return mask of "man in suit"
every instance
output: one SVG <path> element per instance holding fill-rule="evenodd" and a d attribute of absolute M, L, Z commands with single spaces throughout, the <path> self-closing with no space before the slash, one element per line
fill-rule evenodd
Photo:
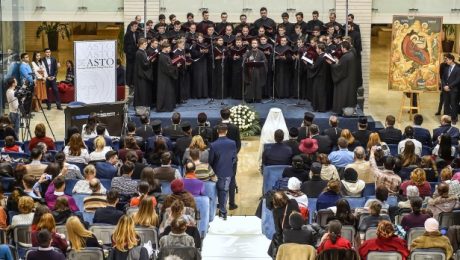
<path fill-rule="evenodd" d="M 143 115 L 141 116 L 140 117 L 140 121 L 142 125 L 136 129 L 135 135 L 143 138 L 143 140 L 147 140 L 148 138 L 153 136 L 155 135 L 153 130 L 152 126 L 149 125 L 150 121 L 149 116 Z"/>
<path fill-rule="evenodd" d="M 284 141 L 283 143 L 287 145 L 291 148 L 293 155 L 293 156 L 298 155 L 301 153 L 299 149 L 299 142 L 297 141 L 298 135 L 298 128 L 294 127 L 291 127 L 289 130 L 289 140 Z"/>
<path fill-rule="evenodd" d="M 164 136 L 162 131 L 161 121 L 157 119 L 157 120 L 152 121 L 151 125 L 154 132 L 154 136 L 148 138 L 147 142 L 147 146 L 146 148 L 147 152 L 150 152 L 154 150 L 155 143 L 159 137 L 164 138 L 165 141 L 167 145 L 169 151 L 172 151 L 173 149 L 173 144 L 169 137 Z"/>
<path fill-rule="evenodd" d="M 171 121 L 172 123 L 171 125 L 164 128 L 163 130 L 163 134 L 171 139 L 171 141 L 175 141 L 179 138 L 185 135 L 180 126 L 181 120 L 181 114 L 175 111 L 171 117 Z"/>
<path fill-rule="evenodd" d="M 318 144 L 318 153 L 321 153 L 328 154 L 332 151 L 333 145 L 332 141 L 330 140 L 329 136 L 325 135 L 320 135 L 319 132 L 319 128 L 316 124 L 312 124 L 310 127 L 310 130 L 311 138 L 317 140 Z"/>
<path fill-rule="evenodd" d="M 433 130 L 433 145 L 436 145 L 438 142 L 438 137 L 443 134 L 446 133 L 450 135 L 452 141 L 452 145 L 458 145 L 458 142 L 460 134 L 459 129 L 451 125 L 451 117 L 447 115 L 443 115 L 441 118 L 441 126 Z"/>
<path fill-rule="evenodd" d="M 422 145 L 430 146 L 431 148 L 432 144 L 431 134 L 429 130 L 424 128 L 421 126 L 423 122 L 423 117 L 421 114 L 417 114 L 415 115 L 414 116 L 413 123 L 414 137 L 415 139 L 422 143 Z"/>
<path fill-rule="evenodd" d="M 49 48 L 45 48 L 44 52 L 45 54 L 45 58 L 44 56 L 43 61 L 48 76 L 46 79 L 46 85 L 47 89 L 51 88 L 55 99 L 56 105 L 58 110 L 62 110 L 59 92 L 58 90 L 57 81 L 56 81 L 59 65 L 54 57 L 51 56 L 51 51 Z M 48 97 L 47 102 L 47 110 L 51 110 L 51 104 Z"/>
<path fill-rule="evenodd" d="M 390 115 L 386 116 L 385 126 L 387 126 L 383 129 L 378 131 L 378 133 L 382 142 L 384 142 L 388 144 L 397 144 L 401 141 L 402 135 L 402 134 L 401 130 L 394 128 L 395 120 L 396 120 L 394 116 Z"/>
<path fill-rule="evenodd" d="M 118 155 L 117 151 L 110 150 L 105 155 L 106 162 L 98 162 L 95 164 L 96 172 L 96 177 L 100 179 L 111 179 L 117 175 L 118 171 L 118 166 L 117 168 L 118 160 Z"/>
<path fill-rule="evenodd" d="M 341 134 L 342 129 L 338 127 L 339 121 L 336 115 L 331 115 L 329 119 L 329 122 L 330 128 L 324 130 L 323 133 L 325 135 L 329 136 L 330 140 L 331 139 L 333 146 L 337 144 L 337 141 Z"/>
<path fill-rule="evenodd" d="M 444 114 L 451 116 L 452 123 L 455 125 L 457 123 L 458 111 L 459 107 L 458 106 L 459 100 L 458 98 L 460 86 L 460 68 L 455 62 L 455 57 L 451 54 L 445 54 L 446 62 L 449 67 L 444 72 L 442 78 L 442 88 L 444 99 Z"/>
<path fill-rule="evenodd" d="M 179 138 L 176 140 L 176 144 L 174 150 L 174 154 L 179 157 L 179 160 L 182 161 L 185 150 L 189 147 L 192 140 L 192 131 L 190 122 L 185 121 L 181 123 L 181 127 L 182 131 L 186 134 L 184 136 Z"/>
<path fill-rule="evenodd" d="M 235 178 L 235 168 L 237 157 L 237 149 L 235 141 L 234 141 L 227 137 L 228 126 L 222 123 L 217 126 L 218 136 L 217 140 L 210 144 L 209 159 L 209 163 L 218 177 L 217 186 L 219 209 L 219 216 L 225 220 L 227 217 L 227 211 L 226 207 L 227 201 L 227 193 L 230 189 L 231 183 Z"/>
<path fill-rule="evenodd" d="M 298 141 L 300 142 L 302 140 L 310 136 L 310 129 L 309 129 L 312 124 L 315 117 L 315 116 L 313 113 L 309 112 L 305 112 L 304 115 L 304 119 L 300 128 L 299 129 Z"/>
<path fill-rule="evenodd" d="M 369 137 L 372 132 L 368 130 L 368 122 L 367 117 L 363 116 L 358 119 L 358 130 L 352 133 L 352 134 L 359 142 L 363 147 L 366 147 L 369 139 Z"/>
<path fill-rule="evenodd" d="M 283 143 L 284 137 L 284 133 L 281 129 L 275 130 L 274 137 L 275 143 L 268 148 L 264 150 L 262 157 L 262 165 L 291 165 L 292 159 L 293 154 L 291 148 L 287 145 Z"/>
<path fill-rule="evenodd" d="M 107 203 L 108 203 L 107 207 L 101 208 L 96 209 L 93 220 L 94 225 L 95 224 L 101 224 L 116 225 L 121 217 L 125 214 L 124 213 L 116 208 L 116 206 L 119 200 L 119 193 L 115 190 L 111 189 L 113 190 L 108 191 L 107 194 Z"/>

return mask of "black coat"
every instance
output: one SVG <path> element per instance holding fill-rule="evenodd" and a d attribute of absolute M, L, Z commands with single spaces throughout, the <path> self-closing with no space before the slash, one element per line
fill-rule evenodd
<path fill-rule="evenodd" d="M 291 148 L 293 155 L 293 156 L 301 154 L 300 150 L 299 149 L 299 142 L 295 139 L 289 139 L 291 140 L 287 140 L 283 142 L 283 143 L 287 145 Z"/>
<path fill-rule="evenodd" d="M 294 211 L 300 212 L 298 205 L 298 204 L 295 199 L 290 199 L 285 207 L 277 208 L 273 208 L 272 212 L 273 214 L 274 223 L 275 227 L 275 232 L 276 230 L 275 236 L 278 236 L 280 242 L 281 240 L 282 242 L 283 229 L 290 229 L 291 227 L 289 224 L 289 215 Z"/>
<path fill-rule="evenodd" d="M 148 138 L 153 136 L 155 135 L 153 130 L 152 126 L 148 125 L 142 125 L 136 129 L 135 135 L 143 138 L 143 140 L 147 140 Z"/>
<path fill-rule="evenodd" d="M 308 198 L 318 198 L 319 196 L 327 186 L 328 181 L 323 180 L 321 179 L 313 178 L 309 181 L 307 181 L 303 183 L 301 187 L 301 191 L 306 194 Z"/>
<path fill-rule="evenodd" d="M 312 66 L 309 66 L 309 73 L 308 77 L 312 80 L 312 106 L 315 111 L 323 112 L 331 109 L 333 98 L 333 85 L 331 75 L 331 64 L 327 63 L 324 54 L 320 54 L 317 59 Z"/>
<path fill-rule="evenodd" d="M 295 177 L 301 181 L 302 182 L 308 181 L 309 179 L 309 171 L 308 171 L 304 169 L 297 169 L 291 166 L 292 167 L 286 167 L 283 171 L 282 176 L 283 178 L 287 177 L 288 178 Z"/>
<path fill-rule="evenodd" d="M 340 137 L 342 129 L 338 127 L 330 127 L 332 128 L 325 129 L 323 133 L 325 135 L 329 136 L 334 146 L 337 145 L 338 138 Z"/>
<path fill-rule="evenodd" d="M 130 61 L 134 61 L 136 57 L 136 52 L 138 48 L 137 44 L 138 36 L 138 35 L 135 31 L 134 33 L 129 30 L 128 30 L 124 36 L 124 47 L 123 45 L 124 52 L 126 56 L 126 59 Z"/>
<path fill-rule="evenodd" d="M 156 107 L 157 112 L 170 112 L 174 110 L 176 103 L 176 95 L 175 91 L 176 81 L 178 78 L 178 71 L 176 66 L 172 64 L 171 59 L 168 54 L 160 53 L 159 55 L 158 68 L 157 95 Z"/>
<path fill-rule="evenodd" d="M 300 230 L 290 229 L 284 229 L 283 232 L 283 243 L 307 244 L 312 246 L 316 246 L 315 245 L 314 237 L 311 231 L 299 229 Z"/>
<path fill-rule="evenodd" d="M 117 225 L 119 219 L 125 214 L 121 211 L 116 209 L 115 207 L 108 206 L 104 208 L 100 208 L 96 209 L 93 220 L 93 223 L 107 224 L 112 225 Z"/>
<path fill-rule="evenodd" d="M 388 144 L 399 144 L 399 141 L 400 143 L 402 137 L 402 133 L 401 130 L 395 128 L 391 126 L 392 127 L 387 127 L 383 129 L 378 131 L 378 133 L 382 142 L 384 142 Z"/>
<path fill-rule="evenodd" d="M 349 52 L 344 53 L 337 64 L 331 64 L 331 75 L 334 83 L 334 87 L 333 104 L 332 111 L 338 114 L 342 114 L 342 109 L 346 107 L 355 107 L 357 103 L 357 85 L 358 85 L 356 69 L 357 69 L 357 61 L 355 55 L 351 51 L 347 51 Z"/>
<path fill-rule="evenodd" d="M 149 107 L 153 102 L 153 94 L 152 89 L 153 77 L 151 63 L 148 59 L 147 55 L 145 50 L 139 49 L 136 53 L 136 57 L 134 71 L 134 75 L 133 82 L 135 87 L 134 91 L 134 106 L 142 106 Z"/>
<path fill-rule="evenodd" d="M 266 148 L 263 153 L 262 158 L 262 164 L 265 165 L 290 165 L 292 161 L 292 158 L 293 154 L 291 149 L 288 145 L 281 143 L 276 143 L 269 147 L 271 148 Z"/>
<path fill-rule="evenodd" d="M 358 130 L 352 133 L 356 140 L 358 140 L 361 146 L 366 147 L 369 139 L 369 137 L 372 132 L 366 129 L 367 130 Z"/>
<path fill-rule="evenodd" d="M 316 135 L 311 138 L 317 140 L 318 144 L 318 153 L 323 153 L 328 154 L 332 151 L 333 145 L 333 144 L 329 136 L 325 135 Z"/>
<path fill-rule="evenodd" d="M 169 126 L 168 126 L 163 129 L 163 135 L 170 138 L 172 141 L 176 141 L 179 138 L 185 136 L 185 134 L 179 124 L 173 124 Z"/>
<path fill-rule="evenodd" d="M 429 130 L 421 127 L 415 126 L 414 127 L 414 138 L 422 143 L 422 145 L 425 145 L 431 147 L 432 145 L 432 143 L 431 134 Z"/>
<path fill-rule="evenodd" d="M 180 160 L 182 160 L 184 154 L 186 149 L 189 147 L 192 140 L 192 136 L 184 136 L 180 138 L 179 137 L 176 141 L 176 144 L 174 150 L 174 154 L 179 157 Z"/>

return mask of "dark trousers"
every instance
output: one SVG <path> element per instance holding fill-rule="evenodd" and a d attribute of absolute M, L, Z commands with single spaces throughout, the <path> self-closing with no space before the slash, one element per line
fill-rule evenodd
<path fill-rule="evenodd" d="M 442 91 L 441 90 L 440 95 L 439 101 L 438 108 L 437 112 L 440 113 L 441 113 L 442 107 L 443 107 L 444 99 L 444 91 Z"/>
<path fill-rule="evenodd" d="M 231 177 L 229 189 L 229 205 L 235 205 L 235 200 L 236 186 L 236 176 L 237 166 L 237 162 L 235 162 L 235 163 L 233 166 L 234 173 L 232 177 Z"/>
<path fill-rule="evenodd" d="M 444 101 L 444 114 L 446 115 L 450 115 L 452 120 L 453 121 L 457 121 L 458 111 L 458 91 L 454 90 L 451 90 L 448 92 L 443 91 Z"/>
<path fill-rule="evenodd" d="M 130 87 L 134 84 L 133 81 L 134 74 L 135 60 L 127 60 L 126 63 L 126 85 L 130 86 Z"/>
<path fill-rule="evenodd" d="M 61 106 L 61 102 L 58 88 L 56 80 L 46 80 L 46 86 L 48 90 L 50 87 L 54 96 L 57 107 L 59 107 Z M 50 107 L 51 105 L 50 99 L 48 97 L 47 102 L 47 106 Z"/>
<path fill-rule="evenodd" d="M 227 213 L 227 209 L 226 209 L 228 194 L 229 189 L 232 177 L 230 176 L 226 177 L 222 177 L 218 176 L 217 187 L 217 193 L 220 213 L 225 214 Z"/>

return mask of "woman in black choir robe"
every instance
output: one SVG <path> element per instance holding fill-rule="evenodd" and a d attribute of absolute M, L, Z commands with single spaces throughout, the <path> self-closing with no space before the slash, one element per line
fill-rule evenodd
<path fill-rule="evenodd" d="M 266 84 L 266 80 L 267 62 L 264 53 L 258 49 L 258 43 L 257 39 L 251 39 L 251 50 L 245 53 L 243 57 L 243 62 L 245 62 L 245 76 L 244 74 L 245 86 L 244 99 L 250 102 L 260 102 L 262 98 L 262 87 Z M 256 66 L 251 66 L 251 62 L 252 65 L 259 64 Z"/>
<path fill-rule="evenodd" d="M 152 98 L 153 96 L 152 91 L 152 87 L 153 75 L 151 69 L 151 63 L 148 59 L 147 54 L 145 50 L 147 47 L 147 39 L 141 38 L 138 44 L 139 47 L 136 53 L 135 59 L 134 70 L 134 75 L 133 82 L 135 87 L 134 90 L 134 106 L 140 106 L 149 107 L 152 103 Z"/>
<path fill-rule="evenodd" d="M 290 89 L 292 86 L 292 70 L 291 72 L 292 64 L 292 52 L 291 48 L 287 44 L 287 38 L 283 36 L 280 40 L 280 45 L 276 46 L 275 51 L 275 90 L 278 98 L 288 98 L 290 94 Z"/>
<path fill-rule="evenodd" d="M 178 69 L 178 78 L 175 91 L 176 93 L 176 102 L 181 104 L 186 102 L 190 95 L 190 78 L 188 77 L 187 68 L 188 66 L 186 61 L 185 44 L 185 40 L 179 39 L 176 43 L 177 48 L 173 51 L 172 56 L 172 60 L 177 59 L 181 59 L 182 66 Z"/>
<path fill-rule="evenodd" d="M 332 79 L 334 83 L 334 87 L 333 104 L 332 111 L 338 114 L 342 114 L 342 109 L 346 107 L 351 107 L 355 108 L 357 103 L 357 95 L 356 91 L 357 81 L 356 65 L 357 61 L 355 55 L 350 51 L 351 47 L 349 42 L 345 41 L 341 43 L 342 47 L 341 47 L 343 54 L 336 64 L 332 64 L 332 62 L 328 60 L 326 61 L 331 64 L 331 71 Z"/>
<path fill-rule="evenodd" d="M 209 46 L 204 42 L 204 38 L 201 33 L 197 33 L 197 42 L 192 46 L 191 51 L 191 58 L 193 59 L 192 68 L 192 74 L 193 84 L 194 88 L 192 92 L 192 98 L 208 98 L 208 75 L 207 68 L 208 64 Z"/>
<path fill-rule="evenodd" d="M 330 110 L 332 103 L 332 89 L 333 85 L 331 77 L 330 64 L 326 62 L 326 58 L 324 57 L 325 51 L 325 45 L 321 43 L 317 45 L 317 51 L 319 55 L 314 64 L 309 66 L 309 76 L 312 81 L 312 97 L 311 104 L 314 111 L 323 112 Z"/>
<path fill-rule="evenodd" d="M 266 83 L 263 88 L 263 97 L 266 98 L 272 97 L 273 93 L 272 94 L 273 86 L 273 43 L 269 43 L 268 41 L 268 37 L 266 36 L 262 36 L 258 39 L 260 40 L 259 49 L 264 53 L 267 60 L 267 70 Z"/>
<path fill-rule="evenodd" d="M 243 70 L 242 66 L 243 56 L 246 51 L 246 47 L 244 47 L 242 43 L 242 38 L 238 37 L 235 42 L 235 46 L 230 49 L 230 56 L 229 60 L 231 60 L 232 64 L 231 70 L 232 74 L 232 89 L 231 94 L 232 98 L 237 99 L 242 99 L 242 76 Z"/>
<path fill-rule="evenodd" d="M 172 65 L 171 59 L 169 55 L 171 48 L 169 43 L 166 42 L 162 44 L 162 51 L 159 56 L 158 67 L 158 79 L 157 96 L 157 100 L 156 104 L 157 112 L 170 112 L 174 110 L 176 102 L 175 86 L 178 78 L 178 69 L 180 63 L 176 66 Z"/>
<path fill-rule="evenodd" d="M 226 53 L 227 51 L 224 45 L 223 38 L 219 35 L 216 39 L 216 44 L 214 47 L 214 67 L 212 71 L 212 79 L 211 100 L 216 99 L 222 99 L 226 97 L 225 89 L 222 85 L 223 81 L 225 81 L 225 75 L 223 74 L 223 70 L 222 65 L 225 65 Z"/>
<path fill-rule="evenodd" d="M 150 41 L 150 45 L 149 46 L 146 50 L 147 56 L 151 63 L 153 79 L 152 82 L 152 103 L 153 105 L 156 101 L 157 87 L 158 64 L 158 57 L 159 53 L 158 44 L 158 40 L 154 38 Z"/>

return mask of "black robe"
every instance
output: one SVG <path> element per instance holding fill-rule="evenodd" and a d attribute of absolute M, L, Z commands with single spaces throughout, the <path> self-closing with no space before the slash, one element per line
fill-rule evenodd
<path fill-rule="evenodd" d="M 135 87 L 134 88 L 134 106 L 141 106 L 150 107 L 152 103 L 153 94 L 152 90 L 153 82 L 152 84 L 153 78 L 151 63 L 148 59 L 146 51 L 139 49 L 136 53 L 133 82 Z"/>
<path fill-rule="evenodd" d="M 289 98 L 291 89 L 292 77 L 292 56 L 289 52 L 290 48 L 289 46 L 282 46 L 280 45 L 275 48 L 275 89 L 275 93 L 278 98 Z M 282 59 L 280 54 L 285 54 L 286 59 Z"/>
<path fill-rule="evenodd" d="M 158 75 L 157 100 L 156 104 L 157 112 L 170 112 L 174 110 L 176 103 L 175 85 L 178 78 L 178 72 L 177 67 L 172 64 L 171 59 L 168 54 L 162 52 L 159 56 L 158 67 Z"/>
<path fill-rule="evenodd" d="M 344 53 L 337 64 L 331 64 L 331 73 L 334 84 L 334 88 L 333 103 L 332 111 L 338 114 L 342 114 L 342 109 L 346 107 L 356 107 L 357 101 L 357 95 L 356 91 L 357 81 L 357 75 L 356 71 L 357 65 L 357 61 L 355 55 L 351 51 L 347 51 L 349 52 Z"/>
<path fill-rule="evenodd" d="M 327 111 L 331 108 L 332 102 L 332 89 L 333 85 L 331 76 L 330 65 L 324 57 L 324 53 L 322 53 L 317 59 L 312 66 L 309 66 L 309 76 L 312 81 L 312 97 L 311 104 L 315 112 L 316 111 L 323 112 Z"/>
<path fill-rule="evenodd" d="M 222 86 L 222 83 L 225 82 L 225 75 L 224 71 L 226 70 L 225 64 L 226 66 L 226 58 L 227 60 L 226 54 L 227 50 L 226 47 L 222 46 L 214 46 L 214 67 L 212 71 L 212 81 L 211 98 L 218 99 L 225 98 L 226 96 L 225 86 Z M 221 66 L 224 65 L 224 68 Z"/>
<path fill-rule="evenodd" d="M 176 93 L 176 102 L 179 103 L 186 100 L 190 97 L 190 79 L 189 74 L 187 70 L 187 66 L 184 61 L 183 63 L 182 61 L 182 65 L 178 70 L 178 78 L 175 91 Z M 174 59 L 179 56 L 181 56 L 185 58 L 185 50 L 181 50 L 177 49 L 173 51 L 172 55 L 172 59 Z"/>
<path fill-rule="evenodd" d="M 272 97 L 273 93 L 273 44 L 271 43 L 267 43 L 265 44 L 259 44 L 259 49 L 264 52 L 265 56 L 266 57 L 268 66 L 267 67 L 266 79 L 266 83 L 263 88 L 263 97 L 265 98 Z"/>
<path fill-rule="evenodd" d="M 157 87 L 158 65 L 158 56 L 160 51 L 157 47 L 157 49 L 154 49 L 149 46 L 146 50 L 147 56 L 150 58 L 154 56 L 156 56 L 155 58 L 151 60 L 152 73 L 153 77 L 152 84 L 152 104 L 156 103 Z"/>
<path fill-rule="evenodd" d="M 231 48 L 230 53 L 231 53 L 229 59 L 231 63 L 231 97 L 235 99 L 241 99 L 242 97 L 242 75 L 243 71 L 242 64 L 243 56 L 246 50 L 246 47 L 240 47 L 242 48 L 233 47 L 235 48 Z M 241 53 L 241 55 L 235 55 L 238 53 Z M 239 56 L 239 58 L 234 57 Z"/>
<path fill-rule="evenodd" d="M 208 98 L 208 55 L 210 54 L 205 53 L 201 53 L 200 50 L 209 49 L 209 47 L 205 44 L 199 45 L 201 44 L 194 44 L 191 49 L 191 56 L 193 60 L 191 72 L 192 72 L 192 76 L 193 84 L 192 82 L 193 90 L 191 94 L 193 98 Z"/>
<path fill-rule="evenodd" d="M 291 96 L 301 99 L 305 99 L 306 97 L 306 92 L 308 85 L 308 73 L 307 66 L 304 61 L 301 60 L 302 56 L 306 53 L 307 49 L 306 47 L 300 47 L 302 48 L 295 47 L 295 51 L 298 56 L 298 60 L 294 60 L 294 69 L 293 86 L 292 91 L 293 89 L 293 95 Z"/>
<path fill-rule="evenodd" d="M 262 99 L 262 88 L 266 83 L 266 79 L 267 63 L 266 58 L 263 52 L 257 49 L 258 50 L 251 50 L 245 53 L 243 57 L 245 64 L 245 93 L 244 98 L 250 100 L 258 100 Z M 248 65 L 248 61 L 263 62 L 263 64 L 256 67 Z"/>
<path fill-rule="evenodd" d="M 136 56 L 136 52 L 138 48 L 137 45 L 137 40 L 139 39 L 139 35 L 135 32 L 128 30 L 124 36 L 124 51 L 126 58 L 126 84 L 130 86 L 134 84 L 134 69 Z"/>

